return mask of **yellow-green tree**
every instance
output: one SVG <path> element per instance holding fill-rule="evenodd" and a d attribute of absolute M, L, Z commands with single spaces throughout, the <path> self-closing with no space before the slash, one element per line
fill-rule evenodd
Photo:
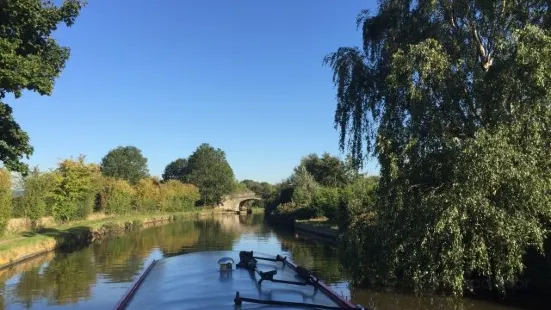
<path fill-rule="evenodd" d="M 194 207 L 195 203 L 199 200 L 201 196 L 197 187 L 191 184 L 185 184 L 175 180 L 169 180 L 169 181 L 161 185 L 161 210 L 168 212 L 175 212 L 179 211 L 192 210 Z"/>
<path fill-rule="evenodd" d="M 11 216 L 12 209 L 11 200 L 12 202 L 11 183 L 11 176 L 9 171 L 5 169 L 0 169 L 0 234 L 3 234 L 9 220 Z"/>
<path fill-rule="evenodd" d="M 131 211 L 135 192 L 131 185 L 125 180 L 106 177 L 102 177 L 102 183 L 100 194 L 100 210 L 110 214 L 122 214 Z"/>
<path fill-rule="evenodd" d="M 158 180 L 153 178 L 146 178 L 139 180 L 135 187 L 135 207 L 137 211 L 144 212 L 151 212 L 158 211 L 159 209 L 161 191 L 160 190 L 160 184 Z"/>
<path fill-rule="evenodd" d="M 54 204 L 52 210 L 52 214 L 56 220 L 67 221 L 85 217 L 93 211 L 95 197 L 98 191 L 99 180 L 100 174 L 98 165 L 85 163 L 84 156 L 80 156 L 77 160 L 67 159 L 59 163 L 56 172 L 56 179 L 57 185 L 54 191 Z"/>

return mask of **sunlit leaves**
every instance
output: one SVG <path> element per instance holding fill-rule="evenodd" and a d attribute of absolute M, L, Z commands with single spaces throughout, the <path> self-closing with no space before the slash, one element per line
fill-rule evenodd
<path fill-rule="evenodd" d="M 42 173 L 36 167 L 24 180 L 24 194 L 21 198 L 21 204 L 25 216 L 35 222 L 47 214 L 48 211 L 51 211 L 51 206 L 53 202 L 57 177 L 53 172 Z"/>
<path fill-rule="evenodd" d="M 67 221 L 84 218 L 93 211 L 96 194 L 99 188 L 100 180 L 99 166 L 95 164 L 89 164 L 84 162 L 84 156 L 80 156 L 77 160 L 69 159 L 64 160 L 58 164 L 56 171 L 56 186 L 54 192 L 54 204 L 52 210 L 52 215 L 56 220 Z"/>
<path fill-rule="evenodd" d="M 195 185 L 182 183 L 176 180 L 170 180 L 160 186 L 160 207 L 161 211 L 169 212 L 188 211 L 193 210 L 197 201 L 201 198 L 200 191 Z"/>
<path fill-rule="evenodd" d="M 1 236 L 4 232 L 12 213 L 12 189 L 11 177 L 10 173 L 6 169 L 0 168 L 0 234 Z"/>
<path fill-rule="evenodd" d="M 136 209 L 141 212 L 153 212 L 159 210 L 160 197 L 161 191 L 160 186 L 161 186 L 159 181 L 151 178 L 142 179 L 134 186 L 135 190 L 135 201 Z"/>
<path fill-rule="evenodd" d="M 100 210 L 109 214 L 122 214 L 127 213 L 133 209 L 133 205 L 135 194 L 134 188 L 125 180 L 118 179 L 107 177 L 101 179 L 101 190 L 99 194 L 100 200 Z"/>
<path fill-rule="evenodd" d="M 34 91 L 42 95 L 51 95 L 55 80 L 62 71 L 69 56 L 69 49 L 58 44 L 51 36 L 61 22 L 68 26 L 72 25 L 84 3 L 76 0 L 68 0 L 59 6 L 55 6 L 49 1 L 45 2 L 41 0 L 5 0 L 0 2 L 0 100 L 11 94 L 16 98 L 20 97 L 24 90 Z M 0 160 L 11 170 L 26 173 L 29 168 L 20 160 L 34 153 L 28 137 L 11 116 L 11 107 L 0 101 Z"/>

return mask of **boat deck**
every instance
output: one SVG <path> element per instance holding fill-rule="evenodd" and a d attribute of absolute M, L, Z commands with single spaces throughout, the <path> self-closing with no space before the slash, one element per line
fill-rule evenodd
<path fill-rule="evenodd" d="M 259 276 L 253 271 L 235 267 L 239 261 L 239 253 L 228 251 L 211 251 L 194 253 L 162 259 L 156 262 L 125 309 L 235 309 L 234 299 L 238 290 L 241 297 L 269 300 L 318 304 L 337 307 L 336 303 L 324 293 L 310 285 L 305 286 L 265 281 L 258 285 Z M 263 271 L 278 270 L 275 279 L 291 281 L 304 282 L 293 269 L 280 262 L 274 262 L 258 260 L 258 268 Z M 294 307 L 257 304 L 245 302 L 237 309 L 292 309 Z M 231 257 L 235 262 L 231 271 L 221 271 L 217 261 L 223 257 Z M 265 255 L 258 256 L 271 257 Z"/>

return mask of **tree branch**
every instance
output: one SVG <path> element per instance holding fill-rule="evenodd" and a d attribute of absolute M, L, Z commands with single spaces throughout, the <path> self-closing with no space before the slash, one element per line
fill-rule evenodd
<path fill-rule="evenodd" d="M 487 53 L 486 49 L 485 49 L 479 34 L 473 22 L 470 23 L 471 32 L 477 46 L 477 51 L 479 55 L 482 69 L 486 72 L 488 71 L 490 67 L 493 63 L 493 57 L 491 57 L 491 53 Z"/>

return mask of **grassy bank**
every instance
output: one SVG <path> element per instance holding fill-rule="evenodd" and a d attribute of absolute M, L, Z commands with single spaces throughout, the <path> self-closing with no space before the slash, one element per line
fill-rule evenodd
<path fill-rule="evenodd" d="M 338 226 L 336 222 L 324 217 L 317 218 L 306 220 L 294 220 L 294 228 L 300 230 L 301 230 L 318 235 L 331 238 L 337 238 L 338 234 Z"/>
<path fill-rule="evenodd" d="M 188 218 L 218 212 L 212 209 L 192 212 L 169 213 L 137 214 L 105 218 L 96 220 L 85 220 L 72 222 L 68 224 L 45 228 L 34 232 L 28 231 L 0 238 L 0 269 L 7 267 L 30 258 L 53 250 L 59 248 L 68 248 L 88 245 L 91 242 L 107 237 L 163 223 L 167 223 L 182 218 Z"/>

